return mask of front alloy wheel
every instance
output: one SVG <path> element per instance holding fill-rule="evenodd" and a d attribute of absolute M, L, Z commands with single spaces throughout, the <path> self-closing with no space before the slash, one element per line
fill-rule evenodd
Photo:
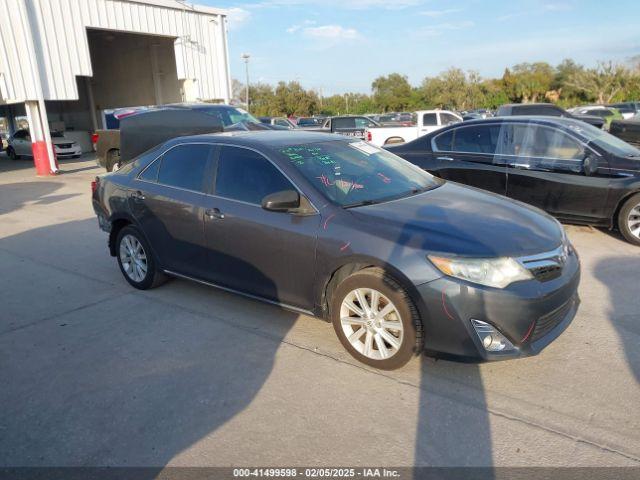
<path fill-rule="evenodd" d="M 422 323 L 414 304 L 404 288 L 381 268 L 368 268 L 354 273 L 339 283 L 332 295 L 330 309 L 330 313 L 335 332 L 345 349 L 355 358 L 361 362 L 379 369 L 390 370 L 402 367 L 415 355 L 421 352 L 423 344 L 422 331 Z"/>
<path fill-rule="evenodd" d="M 397 354 L 402 343 L 404 330 L 398 310 L 392 302 L 380 292 L 371 288 L 360 288 L 349 292 L 342 302 L 340 313 L 340 320 L 343 332 L 354 349 L 366 357 L 373 360 L 387 360 Z"/>

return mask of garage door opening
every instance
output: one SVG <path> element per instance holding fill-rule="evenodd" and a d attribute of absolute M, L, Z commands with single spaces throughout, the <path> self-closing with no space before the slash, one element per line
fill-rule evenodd
<path fill-rule="evenodd" d="M 173 103 L 182 101 L 182 82 L 178 81 L 174 46 L 175 38 L 154 35 L 130 33 L 108 30 L 88 29 L 88 37 L 93 76 L 91 80 L 92 93 L 96 111 L 124 107 Z"/>

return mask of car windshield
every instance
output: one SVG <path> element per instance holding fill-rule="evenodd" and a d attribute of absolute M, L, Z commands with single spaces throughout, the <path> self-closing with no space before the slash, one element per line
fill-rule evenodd
<path fill-rule="evenodd" d="M 582 122 L 578 123 L 577 122 L 568 127 L 585 138 L 588 143 L 591 143 L 605 150 L 618 156 L 629 157 L 640 157 L 640 150 L 636 148 L 624 141 L 606 132 L 591 125 Z"/>
<path fill-rule="evenodd" d="M 298 119 L 297 124 L 300 126 L 314 126 L 319 124 L 319 122 L 317 119 L 309 118 L 302 118 Z"/>
<path fill-rule="evenodd" d="M 51 131 L 50 134 L 52 138 L 64 138 L 63 132 L 55 131 Z"/>
<path fill-rule="evenodd" d="M 381 202 L 409 196 L 435 187 L 440 184 L 432 175 L 393 154 L 362 141 L 351 142 L 337 141 L 322 142 L 294 145 L 281 148 L 279 152 L 310 182 L 314 183 L 329 199 L 345 208 Z"/>

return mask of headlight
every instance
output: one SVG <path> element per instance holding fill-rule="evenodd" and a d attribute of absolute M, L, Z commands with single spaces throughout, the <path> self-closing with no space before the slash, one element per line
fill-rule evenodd
<path fill-rule="evenodd" d="M 471 282 L 491 287 L 500 288 L 504 288 L 512 283 L 517 281 L 533 279 L 533 274 L 511 257 L 491 258 L 450 258 L 434 256 L 429 255 L 428 258 L 443 274 Z"/>

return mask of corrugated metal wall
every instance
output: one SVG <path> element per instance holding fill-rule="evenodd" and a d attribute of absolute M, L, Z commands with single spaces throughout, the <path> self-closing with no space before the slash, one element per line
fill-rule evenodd
<path fill-rule="evenodd" d="M 230 80 L 227 54 L 225 16 L 223 11 L 207 8 L 193 10 L 188 6 L 183 8 L 174 0 L 6 0 L 0 0 L 0 59 L 0 94 L 8 104 L 38 99 L 38 75 L 40 75 L 44 100 L 78 100 L 76 76 L 93 76 L 86 29 L 95 28 L 176 37 L 175 46 L 177 72 L 179 80 L 190 80 L 194 96 L 200 99 L 223 99 L 227 101 L 230 97 Z M 178 9 L 152 4 L 177 5 Z"/>

